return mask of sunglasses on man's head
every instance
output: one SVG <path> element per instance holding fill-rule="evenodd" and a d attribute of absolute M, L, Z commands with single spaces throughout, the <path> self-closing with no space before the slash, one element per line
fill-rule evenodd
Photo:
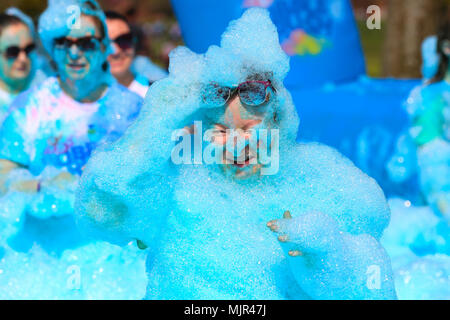
<path fill-rule="evenodd" d="M 218 107 L 225 106 L 229 99 L 237 92 L 241 102 L 249 106 L 258 106 L 263 104 L 267 101 L 268 95 L 267 89 L 275 90 L 270 81 L 247 81 L 240 84 L 236 87 L 229 87 L 221 86 L 215 83 L 211 83 L 203 88 L 202 95 L 202 99 L 205 104 Z"/>
<path fill-rule="evenodd" d="M 84 37 L 72 40 L 65 37 L 58 38 L 54 40 L 54 42 L 55 48 L 62 49 L 70 49 L 74 44 L 78 48 L 83 51 L 90 51 L 95 50 L 97 49 L 99 45 L 101 40 L 100 38 L 92 37 L 88 36 L 90 37 Z"/>
<path fill-rule="evenodd" d="M 123 50 L 128 50 L 134 48 L 135 40 L 135 39 L 132 33 L 130 32 L 131 33 L 124 34 L 119 36 L 112 40 L 113 42 L 117 44 L 117 46 Z"/>
<path fill-rule="evenodd" d="M 35 50 L 36 46 L 34 43 L 33 43 L 23 48 L 16 46 L 11 46 L 7 48 L 3 51 L 4 54 L 7 59 L 17 59 L 21 52 L 23 52 L 28 56 Z"/>

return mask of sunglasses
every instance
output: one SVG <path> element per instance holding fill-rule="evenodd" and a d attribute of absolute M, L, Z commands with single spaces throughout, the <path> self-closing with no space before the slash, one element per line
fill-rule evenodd
<path fill-rule="evenodd" d="M 218 107 L 226 105 L 229 99 L 237 92 L 241 102 L 249 106 L 258 106 L 264 104 L 268 98 L 268 87 L 275 92 L 276 91 L 270 81 L 247 81 L 240 84 L 236 87 L 227 87 L 221 86 L 215 83 L 212 83 L 205 86 L 202 92 L 202 99 L 205 104 Z"/>
<path fill-rule="evenodd" d="M 130 33 L 132 32 L 121 35 L 114 39 L 112 41 L 117 44 L 118 47 L 123 50 L 128 50 L 134 48 L 135 43 L 135 39 L 132 33 Z"/>
<path fill-rule="evenodd" d="M 23 52 L 28 56 L 35 50 L 36 46 L 34 43 L 29 45 L 24 48 L 21 48 L 17 46 L 11 46 L 7 48 L 3 51 L 4 54 L 7 59 L 17 59 L 21 52 Z"/>
<path fill-rule="evenodd" d="M 98 48 L 100 44 L 101 40 L 100 38 L 92 37 L 84 37 L 73 40 L 65 37 L 61 37 L 54 40 L 54 42 L 55 48 L 60 49 L 68 50 L 69 49 L 74 45 L 78 48 L 83 51 L 92 51 L 98 49 Z"/>

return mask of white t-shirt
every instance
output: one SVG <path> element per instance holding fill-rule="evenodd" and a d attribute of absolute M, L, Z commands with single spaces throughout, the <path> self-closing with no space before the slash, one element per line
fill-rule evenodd
<path fill-rule="evenodd" d="M 0 131 L 0 158 L 19 163 L 27 167 L 35 174 L 39 174 L 45 167 L 50 165 L 57 168 L 66 167 L 70 173 L 79 173 L 94 149 L 101 143 L 114 140 L 119 137 L 133 121 L 139 112 L 143 99 L 115 82 L 108 88 L 100 99 L 92 103 L 81 103 L 71 98 L 62 90 L 56 77 L 50 77 L 38 86 L 19 95 L 12 103 L 10 107 L 12 111 L 5 120 Z"/>
<path fill-rule="evenodd" d="M 149 87 L 149 85 L 145 85 L 136 80 L 136 77 L 131 84 L 128 87 L 129 90 L 137 94 L 143 98 L 145 98 L 147 92 Z"/>

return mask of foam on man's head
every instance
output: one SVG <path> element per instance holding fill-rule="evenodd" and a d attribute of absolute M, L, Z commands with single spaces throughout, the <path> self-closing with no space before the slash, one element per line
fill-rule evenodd
<path fill-rule="evenodd" d="M 277 100 L 271 105 L 272 111 L 278 113 L 276 118 L 283 122 L 281 136 L 286 136 L 290 140 L 295 141 L 298 125 L 298 118 L 289 94 L 282 83 L 289 70 L 289 58 L 282 49 L 279 40 L 277 29 L 270 18 L 269 11 L 259 8 L 250 8 L 240 18 L 231 22 L 222 37 L 220 46 L 212 45 L 205 54 L 197 54 L 184 47 L 179 47 L 171 52 L 170 57 L 169 77 L 178 88 L 173 92 L 181 92 L 182 88 L 189 87 L 189 103 L 202 104 L 201 95 L 202 88 L 212 82 L 220 85 L 232 87 L 249 80 L 270 80 L 276 90 Z"/>
<path fill-rule="evenodd" d="M 222 37 L 220 46 L 211 46 L 204 55 L 197 55 L 184 48 L 179 48 L 173 51 L 170 56 L 170 74 L 179 80 L 183 77 L 186 82 L 198 81 L 203 83 L 213 81 L 228 85 L 234 85 L 245 80 L 251 73 L 265 73 L 269 72 L 273 74 L 273 81 L 277 84 L 282 82 L 289 70 L 289 59 L 280 46 L 277 30 L 270 18 L 268 10 L 253 8 L 246 11 L 242 17 L 231 22 Z"/>
<path fill-rule="evenodd" d="M 283 81 L 289 70 L 289 58 L 282 49 L 279 43 L 278 33 L 276 27 L 271 20 L 268 11 L 260 8 L 254 8 L 246 11 L 240 19 L 231 22 L 226 31 L 222 36 L 221 43 L 221 48 L 230 52 L 241 61 L 242 67 L 258 72 L 273 72 L 273 81 Z M 243 73 L 241 68 L 240 73 Z"/>

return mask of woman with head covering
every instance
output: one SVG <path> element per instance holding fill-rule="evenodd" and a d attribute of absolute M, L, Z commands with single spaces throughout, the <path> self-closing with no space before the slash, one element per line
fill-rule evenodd
<path fill-rule="evenodd" d="M 450 26 L 447 22 L 440 30 L 437 43 L 437 52 L 439 56 L 439 64 L 437 72 L 434 77 L 419 88 L 414 89 L 407 101 L 407 110 L 410 115 L 412 125 L 409 131 L 410 135 L 417 145 L 417 152 L 421 190 L 427 201 L 435 210 L 439 214 L 450 220 L 450 95 L 450 71 L 449 67 L 450 47 Z"/>
<path fill-rule="evenodd" d="M 43 45 L 56 65 L 58 75 L 47 79 L 39 85 L 18 96 L 11 106 L 11 111 L 0 132 L 1 179 L 3 191 L 15 191 L 36 193 L 37 204 L 30 204 L 27 211 L 41 218 L 71 213 L 74 187 L 91 152 L 101 143 L 114 140 L 119 137 L 138 114 L 142 101 L 140 97 L 114 81 L 109 71 L 107 57 L 110 52 L 110 46 L 104 14 L 96 2 L 89 0 L 66 0 L 52 2 L 39 19 L 39 32 Z"/>
<path fill-rule="evenodd" d="M 18 94 L 28 88 L 32 80 L 34 73 L 35 41 L 32 32 L 24 21 L 14 15 L 4 14 L 0 14 L 0 124 L 4 119 L 8 112 L 9 105 Z"/>

